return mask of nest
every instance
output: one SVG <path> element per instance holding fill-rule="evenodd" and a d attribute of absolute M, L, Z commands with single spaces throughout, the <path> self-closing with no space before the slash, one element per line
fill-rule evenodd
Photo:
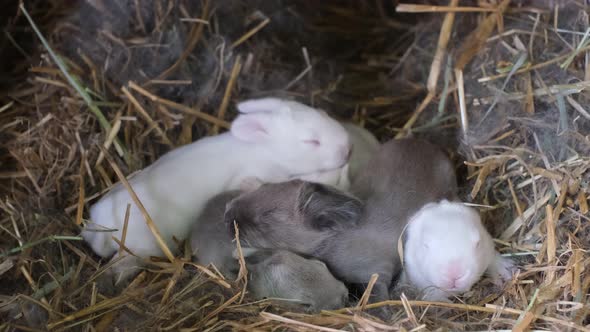
<path fill-rule="evenodd" d="M 178 330 L 189 331 L 246 330 L 393 331 L 532 329 L 589 332 L 587 295 L 590 288 L 588 210 L 590 151 L 590 93 L 590 28 L 587 1 L 518 1 L 500 0 L 401 4 L 385 1 L 220 1 L 82 0 L 63 2 L 27 1 L 24 10 L 14 2 L 5 7 L 0 113 L 0 331 L 77 330 Z M 310 315 L 272 300 L 254 302 L 246 295 L 241 280 L 224 280 L 213 268 L 191 264 L 189 251 L 179 242 L 182 254 L 172 262 L 160 259 L 134 279 L 122 292 L 107 294 L 96 283 L 108 267 L 82 242 L 78 232 L 90 205 L 118 179 L 115 169 L 127 175 L 149 164 L 173 148 L 226 129 L 236 113 L 232 104 L 238 100 L 269 95 L 289 97 L 326 110 L 339 119 L 351 119 L 372 131 L 382 141 L 411 134 L 434 140 L 456 153 L 463 198 L 479 208 L 501 254 L 514 258 L 521 270 L 503 289 L 496 289 L 486 278 L 453 303 L 416 302 L 405 298 Z M 363 312 L 369 307 L 390 305 L 396 314 L 387 323 Z"/>

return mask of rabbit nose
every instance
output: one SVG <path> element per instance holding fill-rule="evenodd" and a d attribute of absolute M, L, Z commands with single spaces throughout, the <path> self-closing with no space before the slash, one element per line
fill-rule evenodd
<path fill-rule="evenodd" d="M 456 287 L 457 281 L 458 281 L 464 276 L 466 272 L 463 268 L 460 263 L 456 262 L 451 262 L 447 267 L 445 273 L 449 286 L 452 288 Z"/>

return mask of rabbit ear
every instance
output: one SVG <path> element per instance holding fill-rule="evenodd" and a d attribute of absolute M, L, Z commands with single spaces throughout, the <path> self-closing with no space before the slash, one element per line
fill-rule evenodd
<path fill-rule="evenodd" d="M 275 112 L 281 110 L 289 109 L 288 104 L 284 101 L 280 99 L 276 98 L 261 98 L 259 99 L 248 100 L 237 104 L 237 107 L 240 113 L 251 114 L 249 113 L 268 112 Z"/>
<path fill-rule="evenodd" d="M 299 205 L 299 210 L 303 212 L 305 223 L 313 229 L 321 231 L 328 230 L 340 230 L 355 227 L 360 219 L 362 211 L 362 205 L 359 200 L 345 193 L 330 186 L 321 184 L 308 182 L 304 186 L 301 191 L 298 199 Z"/>
<path fill-rule="evenodd" d="M 242 141 L 259 143 L 270 139 L 270 132 L 272 121 L 271 114 L 266 113 L 254 113 L 248 114 L 240 115 L 232 122 L 230 131 L 232 135 Z"/>

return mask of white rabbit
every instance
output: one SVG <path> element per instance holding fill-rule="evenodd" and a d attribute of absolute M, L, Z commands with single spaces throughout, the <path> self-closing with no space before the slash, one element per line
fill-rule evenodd
<path fill-rule="evenodd" d="M 261 98 L 238 103 L 237 107 L 241 114 L 232 122 L 231 131 L 215 136 L 207 137 L 169 152 L 158 160 L 129 179 L 130 184 L 153 220 L 170 249 L 175 251 L 174 237 L 181 240 L 188 236 L 192 225 L 208 200 L 221 192 L 238 189 L 244 178 L 255 177 L 264 182 L 282 182 L 294 177 L 341 168 L 347 163 L 350 152 L 349 136 L 342 126 L 324 112 L 296 102 L 274 98 Z M 119 183 L 90 209 L 90 223 L 82 232 L 83 237 L 97 254 L 108 258 L 120 248 L 112 238 L 121 239 L 127 203 L 131 206 L 125 245 L 138 259 L 159 256 L 162 252 L 139 209 L 134 203 L 126 189 Z M 129 255 L 113 266 L 114 272 L 124 279 L 134 273 L 131 269 L 139 267 L 141 261 Z"/>
<path fill-rule="evenodd" d="M 443 200 L 427 204 L 411 217 L 406 230 L 407 234 L 404 248 L 405 268 L 401 282 L 415 286 L 418 290 L 423 292 L 422 298 L 431 301 L 446 301 L 448 297 L 466 292 L 479 280 L 484 273 L 489 275 L 496 285 L 502 285 L 504 281 L 510 280 L 516 268 L 511 260 L 503 257 L 495 251 L 493 239 L 482 224 L 479 213 L 474 209 L 456 201 Z"/>
<path fill-rule="evenodd" d="M 347 130 L 352 144 L 351 156 L 348 163 L 343 168 L 310 174 L 301 178 L 302 180 L 332 185 L 342 190 L 348 191 L 351 184 L 359 173 L 366 165 L 372 156 L 379 149 L 380 143 L 371 132 L 351 122 L 342 122 L 343 127 Z"/>

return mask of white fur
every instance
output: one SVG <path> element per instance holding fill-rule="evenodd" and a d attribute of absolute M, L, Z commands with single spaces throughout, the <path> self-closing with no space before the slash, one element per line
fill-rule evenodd
<path fill-rule="evenodd" d="M 173 238 L 182 239 L 187 236 L 192 225 L 208 200 L 221 192 L 238 189 L 244 178 L 255 177 L 264 182 L 279 182 L 317 172 L 340 168 L 347 162 L 350 146 L 347 133 L 340 124 L 325 113 L 296 102 L 272 98 L 264 98 L 242 102 L 237 106 L 241 113 L 232 124 L 231 131 L 220 135 L 203 138 L 191 144 L 180 147 L 164 155 L 154 163 L 129 179 L 130 184 L 154 221 L 170 249 L 175 250 Z M 125 245 L 136 255 L 142 258 L 161 255 L 162 253 L 137 206 L 133 202 L 128 192 L 120 183 L 89 209 L 92 223 L 81 234 L 99 256 L 108 257 L 120 248 L 111 236 L 121 239 L 126 205 L 131 204 L 130 215 Z M 137 262 L 125 260 L 114 272 L 121 272 Z M 95 229 L 108 229 L 116 231 L 96 233 Z M 318 140 L 320 145 L 310 144 L 308 140 Z"/>
<path fill-rule="evenodd" d="M 343 122 L 342 124 L 348 133 L 352 144 L 352 150 L 349 162 L 344 167 L 334 170 L 323 172 L 314 173 L 301 178 L 303 180 L 313 182 L 317 182 L 331 185 L 345 191 L 349 190 L 351 183 L 356 177 L 379 147 L 380 143 L 371 132 L 351 122 Z"/>
<path fill-rule="evenodd" d="M 404 247 L 404 281 L 423 291 L 425 300 L 443 301 L 450 297 L 467 291 L 487 272 L 495 281 L 511 279 L 513 266 L 511 261 L 502 257 L 495 251 L 493 240 L 482 224 L 480 217 L 477 211 L 459 202 L 451 202 L 444 200 L 437 203 L 430 203 L 421 208 L 411 219 L 406 230 L 407 236 Z M 458 276 L 453 287 L 448 275 Z"/>

